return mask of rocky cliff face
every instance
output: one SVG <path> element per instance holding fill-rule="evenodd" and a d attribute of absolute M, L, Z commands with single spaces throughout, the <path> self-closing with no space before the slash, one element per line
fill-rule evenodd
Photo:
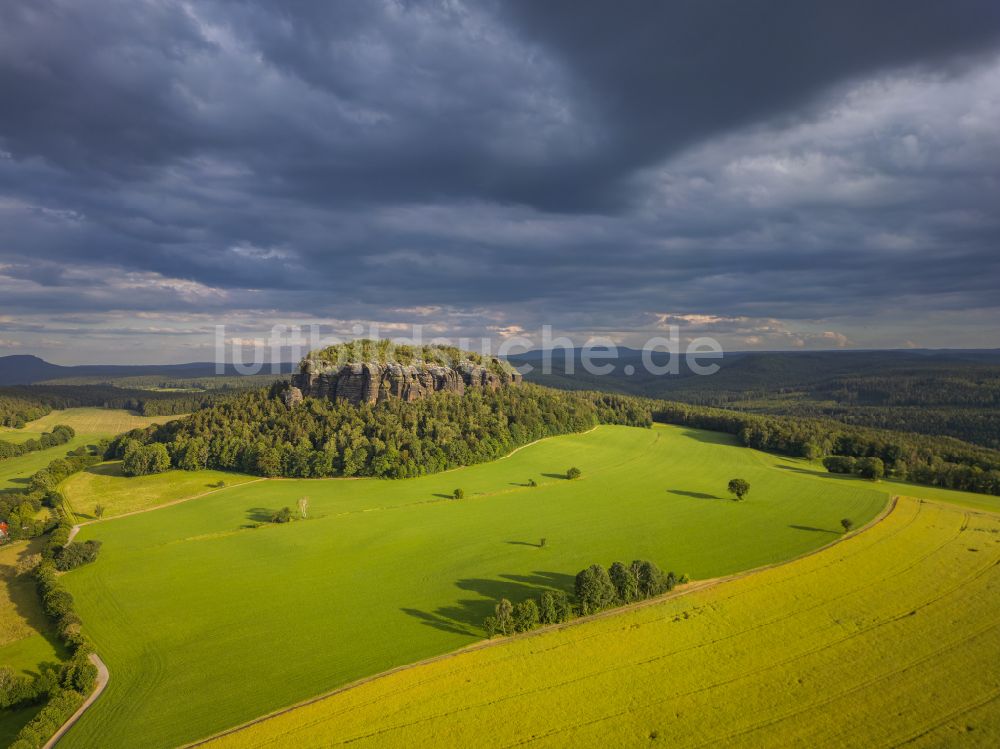
<path fill-rule="evenodd" d="M 291 377 L 291 386 L 283 393 L 286 404 L 293 406 L 306 396 L 356 404 L 367 403 L 373 404 L 392 398 L 412 402 L 435 392 L 443 391 L 463 394 L 467 388 L 473 387 L 494 390 L 504 385 L 521 383 L 521 375 L 515 372 L 498 373 L 491 368 L 464 360 L 454 367 L 422 363 L 404 365 L 395 363 L 383 364 L 371 362 L 337 365 L 318 359 L 305 359 L 300 365 L 300 371 Z"/>

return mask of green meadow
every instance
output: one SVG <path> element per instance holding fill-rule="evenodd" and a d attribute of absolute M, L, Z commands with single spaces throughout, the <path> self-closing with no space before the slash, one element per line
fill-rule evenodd
<path fill-rule="evenodd" d="M 697 586 L 652 603 L 516 637 L 391 673 L 228 734 L 207 745 L 215 749 L 258 749 L 281 746 L 309 749 L 338 746 L 406 749 L 419 746 L 540 747 L 666 746 L 747 747 L 995 747 L 1000 743 L 996 657 L 1000 644 L 995 598 L 1000 579 L 1000 515 L 972 512 L 952 505 L 901 498 L 883 521 L 813 555 L 701 588 Z"/>
<path fill-rule="evenodd" d="M 228 488 L 189 502 L 84 526 L 78 539 L 100 539 L 104 544 L 98 561 L 67 574 L 64 581 L 75 596 L 79 614 L 113 675 L 106 692 L 65 737 L 61 746 L 173 746 L 205 736 L 365 676 L 474 643 L 484 637 L 480 624 L 501 595 L 518 602 L 546 588 L 571 589 L 574 574 L 587 564 L 646 558 L 700 580 L 799 556 L 840 538 L 840 518 L 849 517 L 860 527 L 887 504 L 887 488 L 860 480 L 828 478 L 809 463 L 777 458 L 736 446 L 729 436 L 677 427 L 635 428 L 605 426 L 588 433 L 544 440 L 499 461 L 410 480 L 269 480 Z M 308 496 L 308 518 L 281 525 L 267 523 L 272 512 Z M 733 477 L 746 478 L 753 486 L 746 502 L 731 501 L 725 485 Z M 582 477 L 571 482 L 562 476 L 571 465 L 582 469 Z M 462 501 L 449 498 L 457 487 L 466 493 Z"/>

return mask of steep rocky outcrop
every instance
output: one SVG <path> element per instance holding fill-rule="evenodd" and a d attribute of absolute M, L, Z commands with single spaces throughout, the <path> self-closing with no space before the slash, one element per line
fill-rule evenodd
<path fill-rule="evenodd" d="M 505 385 L 521 383 L 521 375 L 495 359 L 485 366 L 468 360 L 460 361 L 455 367 L 421 362 L 407 364 L 367 362 L 340 365 L 317 358 L 306 358 L 300 365 L 300 371 L 291 376 L 291 385 L 283 394 L 284 402 L 291 407 L 307 396 L 357 404 L 364 403 L 376 403 L 392 398 L 414 401 L 440 391 L 462 394 L 469 388 L 481 388 L 494 390 Z"/>

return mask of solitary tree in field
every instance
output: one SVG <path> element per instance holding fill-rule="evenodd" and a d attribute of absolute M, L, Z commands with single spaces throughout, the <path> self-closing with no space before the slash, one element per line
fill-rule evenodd
<path fill-rule="evenodd" d="M 737 501 L 741 501 L 750 492 L 750 484 L 746 480 L 737 478 L 729 481 L 728 486 L 728 491 L 736 497 Z"/>
<path fill-rule="evenodd" d="M 453 499 L 463 499 L 465 496 L 464 490 L 460 488 L 456 488 L 453 493 Z"/>
<path fill-rule="evenodd" d="M 301 497 L 297 503 L 297 507 L 299 514 L 300 518 L 305 519 L 307 516 L 309 500 L 308 497 Z"/>
<path fill-rule="evenodd" d="M 104 513 L 104 506 L 99 504 L 95 506 L 94 515 L 98 519 L 102 518 Z"/>
<path fill-rule="evenodd" d="M 545 547 L 547 543 L 547 539 L 545 537 L 541 537 L 538 546 L 539 548 L 543 548 Z"/>
<path fill-rule="evenodd" d="M 537 487 L 537 481 L 533 478 L 529 479 L 527 486 L 531 487 Z"/>
<path fill-rule="evenodd" d="M 854 525 L 852 520 L 848 518 L 845 518 L 840 521 L 845 533 L 850 532 Z"/>
<path fill-rule="evenodd" d="M 566 474 L 566 478 L 570 480 L 576 479 L 580 477 L 582 472 L 579 468 L 575 467 L 571 467 Z"/>

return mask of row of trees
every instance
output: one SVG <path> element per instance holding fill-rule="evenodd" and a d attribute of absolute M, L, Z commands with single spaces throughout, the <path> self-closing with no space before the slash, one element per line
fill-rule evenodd
<path fill-rule="evenodd" d="M 494 614 L 485 618 L 483 626 L 490 638 L 496 635 L 507 635 L 530 630 L 540 625 L 560 623 L 569 620 L 573 614 L 572 606 L 566 593 L 559 591 L 544 591 L 537 600 L 529 599 L 513 604 L 507 599 L 501 599 L 495 607 Z"/>
<path fill-rule="evenodd" d="M 72 427 L 65 425 L 56 425 L 51 431 L 40 434 L 38 438 L 33 438 L 21 443 L 16 443 L 0 440 L 0 460 L 20 456 L 32 452 L 50 448 L 67 443 L 75 437 L 75 432 Z"/>
<path fill-rule="evenodd" d="M 51 559 L 41 559 L 33 572 L 45 615 L 52 621 L 59 636 L 73 657 L 58 667 L 43 667 L 40 674 L 31 680 L 0 671 L 0 684 L 6 682 L 9 686 L 7 692 L 11 707 L 45 702 L 45 706 L 20 731 L 11 745 L 11 749 L 37 749 L 45 744 L 56 731 L 76 710 L 94 688 L 97 676 L 97 667 L 88 658 L 94 651 L 93 643 L 81 632 L 80 619 L 76 613 L 73 596 L 62 584 L 57 574 L 57 564 Z"/>
<path fill-rule="evenodd" d="M 572 602 L 566 593 L 559 591 L 544 591 L 538 599 L 528 599 L 515 604 L 504 598 L 495 605 L 494 614 L 486 617 L 483 625 L 489 637 L 528 631 L 540 625 L 553 624 L 567 621 L 575 615 L 588 615 L 617 606 L 621 606 L 660 595 L 671 590 L 679 583 L 685 583 L 689 579 L 684 574 L 679 580 L 673 572 L 664 573 L 655 563 L 644 560 L 636 560 L 629 564 L 614 562 L 609 569 L 596 563 L 580 571 L 575 578 L 575 598 Z"/>

